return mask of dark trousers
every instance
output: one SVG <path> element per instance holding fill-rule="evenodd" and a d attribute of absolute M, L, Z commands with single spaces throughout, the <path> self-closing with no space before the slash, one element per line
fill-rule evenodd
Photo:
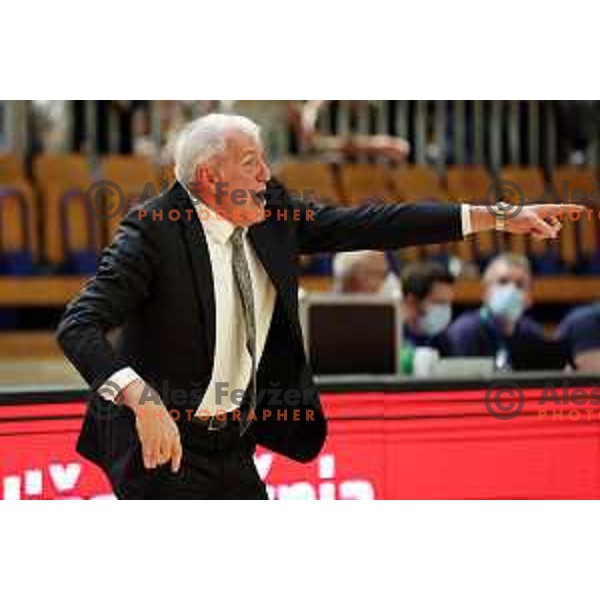
<path fill-rule="evenodd" d="M 264 500 L 268 499 L 265 485 L 260 478 L 253 460 L 253 456 L 256 445 L 251 428 L 241 436 L 238 422 L 230 422 L 226 428 L 210 432 L 205 425 L 193 424 L 182 433 L 183 456 L 179 472 L 173 474 L 169 463 L 144 473 L 145 483 L 143 493 L 126 494 L 124 499 L 255 499 Z"/>

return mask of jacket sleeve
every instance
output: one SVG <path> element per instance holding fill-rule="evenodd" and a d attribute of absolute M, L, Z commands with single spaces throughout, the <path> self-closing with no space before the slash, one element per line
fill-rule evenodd
<path fill-rule="evenodd" d="M 367 249 L 380 250 L 391 250 L 403 247 L 447 242 L 463 239 L 460 204 L 442 203 L 396 204 L 368 204 L 353 208 L 346 208 L 302 202 L 297 199 L 289 198 L 289 202 L 293 210 L 299 210 L 298 229 L 300 253 L 337 252 Z"/>
<path fill-rule="evenodd" d="M 95 275 L 87 281 L 80 293 L 67 305 L 56 332 L 56 338 L 66 356 L 92 388 L 96 389 L 115 372 L 128 365 L 118 360 L 106 336 L 109 329 L 123 324 L 129 314 L 149 296 L 158 271 L 159 254 L 152 221 L 139 218 L 137 209 L 133 209 L 123 220 L 113 240 L 101 254 Z"/>

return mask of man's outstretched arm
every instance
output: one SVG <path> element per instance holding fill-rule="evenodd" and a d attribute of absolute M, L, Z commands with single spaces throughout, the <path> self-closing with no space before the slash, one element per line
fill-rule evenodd
<path fill-rule="evenodd" d="M 288 204 L 301 215 L 298 228 L 299 245 L 301 253 L 338 252 L 367 249 L 382 250 L 391 250 L 404 247 L 448 242 L 460 240 L 468 235 L 488 230 L 498 229 L 517 234 L 529 234 L 541 239 L 551 239 L 557 236 L 561 227 L 560 217 L 570 213 L 580 212 L 585 207 L 568 204 L 557 204 L 529 205 L 505 216 L 502 212 L 487 206 L 448 203 L 390 204 L 368 204 L 353 208 L 345 208 L 301 202 L 290 198 Z"/>
<path fill-rule="evenodd" d="M 298 226 L 298 239 L 301 253 L 339 252 L 368 249 L 379 250 L 392 250 L 403 247 L 448 242 L 462 239 L 469 231 L 463 231 L 463 211 L 460 204 L 423 203 L 417 204 L 368 204 L 353 208 L 343 208 L 327 205 L 321 205 L 290 200 L 293 210 L 299 209 L 301 217 Z"/>

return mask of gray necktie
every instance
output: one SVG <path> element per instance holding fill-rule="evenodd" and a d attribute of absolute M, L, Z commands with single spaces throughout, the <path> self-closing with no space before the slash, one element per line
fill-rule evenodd
<path fill-rule="evenodd" d="M 247 348 L 251 358 L 251 383 L 249 392 L 251 412 L 256 408 L 257 388 L 256 359 L 256 328 L 252 282 L 243 240 L 244 228 L 238 227 L 234 231 L 231 237 L 232 251 L 232 262 L 234 278 L 240 296 L 244 317 L 247 341 Z M 245 432 L 252 421 L 241 422 L 241 435 Z"/>

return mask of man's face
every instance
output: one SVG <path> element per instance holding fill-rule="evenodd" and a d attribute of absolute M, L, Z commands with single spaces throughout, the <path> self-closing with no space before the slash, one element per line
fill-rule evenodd
<path fill-rule="evenodd" d="M 507 264 L 503 262 L 499 262 L 493 268 L 486 283 L 484 294 L 484 300 L 487 304 L 490 300 L 493 289 L 498 286 L 513 285 L 523 292 L 525 300 L 525 306 L 529 307 L 532 301 L 531 296 L 531 279 L 527 271 L 520 266 Z"/>
<path fill-rule="evenodd" d="M 441 306 L 447 305 L 452 306 L 454 299 L 455 292 L 453 284 L 441 281 L 435 281 L 432 286 L 428 294 L 421 300 L 413 294 L 407 294 L 404 300 L 405 319 L 408 325 L 416 331 L 424 333 L 419 331 L 419 321 L 425 317 L 430 309 Z"/>
<path fill-rule="evenodd" d="M 384 254 L 374 254 L 362 260 L 360 264 L 356 265 L 353 270 L 351 280 L 352 282 L 350 291 L 361 293 L 376 293 L 380 292 L 383 285 L 388 274 L 388 266 Z"/>
<path fill-rule="evenodd" d="M 199 167 L 196 180 L 200 182 L 200 195 L 212 208 L 237 226 L 248 226 L 263 221 L 265 217 L 264 209 L 266 184 L 270 177 L 270 170 L 265 158 L 262 145 L 251 137 L 242 133 L 232 133 L 228 138 L 226 152 L 210 164 Z"/>

